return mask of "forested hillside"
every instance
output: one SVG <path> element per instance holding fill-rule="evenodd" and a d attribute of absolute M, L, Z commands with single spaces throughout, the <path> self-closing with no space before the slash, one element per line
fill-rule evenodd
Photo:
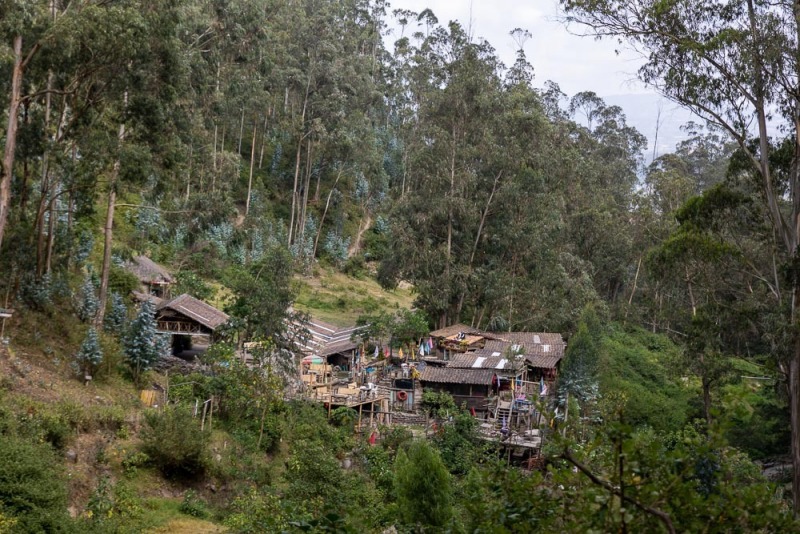
<path fill-rule="evenodd" d="M 161 527 L 180 515 L 208 519 L 186 530 L 226 528 L 233 532 L 441 532 L 797 530 L 790 508 L 800 509 L 800 341 L 795 310 L 800 302 L 797 248 L 800 216 L 798 49 L 790 7 L 736 1 L 716 14 L 716 2 L 561 1 L 568 13 L 600 34 L 630 38 L 649 58 L 640 76 L 699 115 L 675 150 L 644 166 L 647 138 L 626 123 L 625 112 L 589 91 L 567 96 L 554 81 L 538 79 L 525 54 L 528 31 L 509 31 L 518 49 L 514 65 L 502 65 L 492 45 L 469 34 L 459 23 L 439 21 L 430 9 L 417 14 L 382 0 L 50 0 L 0 0 L 0 145 L 0 310 L 14 310 L 0 334 L 0 532 L 135 531 Z M 352 414 L 326 412 L 286 398 L 282 373 L 291 365 L 291 322 L 309 314 L 335 323 L 397 316 L 433 329 L 461 322 L 490 332 L 562 332 L 568 343 L 554 405 L 545 407 L 551 421 L 543 471 L 524 474 L 506 464 L 475 436 L 475 420 L 448 400 L 430 400 L 426 410 L 442 427 L 426 441 L 402 428 L 386 429 L 375 448 L 353 432 Z M 130 299 L 139 281 L 122 267 L 141 255 L 170 267 L 176 278 L 175 296 L 185 292 L 222 308 L 231 317 L 203 360 L 210 370 L 175 378 L 161 372 L 151 309 Z M 137 392 L 154 384 L 173 393 L 164 411 L 143 410 Z M 248 341 L 263 349 L 269 372 L 239 363 L 234 352 Z M 219 400 L 214 429 L 197 427 L 197 398 Z M 75 448 L 81 457 L 75 468 L 60 458 Z"/>

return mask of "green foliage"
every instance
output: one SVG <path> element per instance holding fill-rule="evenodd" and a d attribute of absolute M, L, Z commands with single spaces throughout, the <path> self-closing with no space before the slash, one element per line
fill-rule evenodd
<path fill-rule="evenodd" d="M 344 487 L 344 473 L 340 467 L 339 461 L 327 447 L 321 441 L 313 441 L 303 442 L 296 442 L 289 458 L 286 476 L 289 486 L 289 490 L 294 497 L 302 501 L 307 501 L 313 506 L 309 501 L 318 500 L 323 503 L 336 498 Z"/>
<path fill-rule="evenodd" d="M 47 445 L 35 444 L 19 438 L 0 434 L 0 507 L 5 515 L 15 521 L 11 532 L 72 532 L 71 522 L 67 514 L 67 494 L 65 485 L 54 454 Z"/>
<path fill-rule="evenodd" d="M 182 405 L 175 405 L 146 413 L 145 418 L 147 425 L 142 434 L 142 450 L 166 476 L 190 478 L 202 475 L 207 465 L 208 433 L 200 431 L 200 422 L 193 417 L 191 409 Z"/>
<path fill-rule="evenodd" d="M 276 246 L 266 252 L 263 259 L 244 268 L 231 268 L 228 273 L 228 286 L 234 291 L 235 297 L 232 303 L 225 309 L 244 326 L 245 339 L 255 338 L 263 340 L 278 336 L 284 332 L 287 311 L 295 296 L 290 285 L 292 273 L 292 260 L 286 249 Z"/>
<path fill-rule="evenodd" d="M 425 528 L 442 529 L 449 524 L 453 516 L 451 479 L 438 453 L 423 441 L 414 441 L 406 451 L 399 451 L 395 463 L 395 488 L 400 517 L 406 524 Z"/>
<path fill-rule="evenodd" d="M 148 466 L 151 462 L 150 458 L 145 452 L 134 450 L 128 452 L 121 462 L 124 474 L 129 477 L 135 475 L 140 468 Z"/>
<path fill-rule="evenodd" d="M 200 496 L 193 490 L 187 490 L 181 503 L 179 509 L 184 514 L 197 518 L 203 519 L 209 516 L 209 512 L 206 504 Z"/>
<path fill-rule="evenodd" d="M 105 314 L 103 327 L 108 332 L 120 335 L 125 331 L 127 324 L 127 308 L 123 298 L 118 292 L 112 292 L 106 314 Z"/>
<path fill-rule="evenodd" d="M 53 304 L 53 279 L 50 273 L 45 273 L 42 277 L 38 278 L 31 276 L 25 276 L 20 289 L 22 299 L 31 309 L 39 311 L 47 311 Z"/>
<path fill-rule="evenodd" d="M 458 412 L 454 399 L 449 393 L 442 391 L 424 391 L 420 405 L 421 409 L 426 412 L 429 416 L 441 419 L 444 419 Z"/>
<path fill-rule="evenodd" d="M 670 374 L 671 361 L 679 356 L 679 349 L 663 338 L 639 329 L 626 332 L 615 328 L 602 342 L 600 362 L 600 391 L 603 396 L 611 393 L 620 395 L 625 399 L 627 420 L 634 425 L 647 425 L 659 430 L 676 430 L 682 427 L 687 420 L 690 392 L 682 385 L 679 377 Z M 666 342 L 666 350 L 655 350 L 650 347 L 661 347 Z"/>
<path fill-rule="evenodd" d="M 476 432 L 478 421 L 466 411 L 459 411 L 454 414 L 453 423 L 446 423 L 439 426 L 431 441 L 432 445 L 437 449 L 449 472 L 455 475 L 465 475 L 477 464 L 483 460 L 488 451 L 479 444 Z"/>
<path fill-rule="evenodd" d="M 230 347 L 218 345 L 209 359 L 218 363 L 216 376 L 211 378 L 195 373 L 184 378 L 178 378 L 172 388 L 175 393 L 174 398 L 192 402 L 198 398 L 206 398 L 213 393 L 219 400 L 219 414 L 231 424 L 234 433 L 240 441 L 254 449 L 258 447 L 264 451 L 273 451 L 278 446 L 281 436 L 280 418 L 284 409 L 282 394 L 283 383 L 279 373 L 274 371 L 272 366 L 279 364 L 274 358 L 262 366 L 248 366 L 229 351 Z M 272 353 L 274 347 L 264 342 L 262 348 L 262 356 Z M 260 357 L 256 352 L 256 360 Z M 214 358 L 221 355 L 219 359 Z"/>
<path fill-rule="evenodd" d="M 139 280 L 134 274 L 124 268 L 114 264 L 112 264 L 110 268 L 109 277 L 109 290 L 120 295 L 129 295 L 134 291 L 139 290 Z"/>
<path fill-rule="evenodd" d="M 100 479 L 87 504 L 88 523 L 85 527 L 91 526 L 91 530 L 99 532 L 129 532 L 146 525 L 144 506 L 133 488 L 124 482 L 118 482 L 114 485 L 108 476 L 104 476 Z"/>
<path fill-rule="evenodd" d="M 213 300 L 216 294 L 214 288 L 207 283 L 195 273 L 190 271 L 179 271 L 176 275 L 177 282 L 173 294 L 179 295 L 185 293 L 207 302 Z"/>
<path fill-rule="evenodd" d="M 727 385 L 723 389 L 722 409 L 720 411 L 720 417 L 728 442 L 747 453 L 754 461 L 783 456 L 790 448 L 790 430 L 785 423 L 789 409 L 785 399 L 775 394 L 774 388 L 767 384 L 752 383 L 745 380 L 740 383 Z"/>
<path fill-rule="evenodd" d="M 127 365 L 135 382 L 139 381 L 143 373 L 147 371 L 160 356 L 160 348 L 157 342 L 157 338 L 154 306 L 150 300 L 143 302 L 137 316 L 131 324 L 125 339 L 124 350 Z"/>
<path fill-rule="evenodd" d="M 92 326 L 90 326 L 75 358 L 83 374 L 90 376 L 94 376 L 94 370 L 102 363 L 103 355 L 98 339 L 97 330 Z"/>
<path fill-rule="evenodd" d="M 358 419 L 358 415 L 356 411 L 343 405 L 342 407 L 337 408 L 331 412 L 330 421 L 334 425 L 348 429 L 353 430 Z"/>
<path fill-rule="evenodd" d="M 264 532 L 282 532 L 289 527 L 288 515 L 279 496 L 270 492 L 263 492 L 253 488 L 246 493 L 236 498 L 231 505 L 232 512 L 225 520 L 225 526 L 233 532 L 241 534 L 254 534 Z"/>
<path fill-rule="evenodd" d="M 599 369 L 600 345 L 603 332 L 595 310 L 591 307 L 584 309 L 576 334 L 570 338 L 565 357 L 562 363 L 559 375 L 559 394 L 564 395 L 568 394 L 574 396 L 583 403 L 596 400 L 597 394 L 597 382 Z"/>
<path fill-rule="evenodd" d="M 327 255 L 340 270 L 348 259 L 348 249 L 350 245 L 350 239 L 342 237 L 341 235 L 332 231 L 327 234 L 323 248 Z"/>
<path fill-rule="evenodd" d="M 78 315 L 82 322 L 89 322 L 95 319 L 98 309 L 98 301 L 94 282 L 91 273 L 87 273 L 84 279 L 83 285 L 81 287 L 81 303 L 78 309 Z"/>

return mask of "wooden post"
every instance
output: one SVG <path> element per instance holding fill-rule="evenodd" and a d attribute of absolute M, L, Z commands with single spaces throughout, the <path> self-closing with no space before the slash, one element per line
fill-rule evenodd
<path fill-rule="evenodd" d="M 209 402 L 210 403 L 209 414 L 209 430 L 211 430 L 212 423 L 213 419 L 213 408 L 214 396 L 212 395 Z"/>
<path fill-rule="evenodd" d="M 208 406 L 208 401 L 205 401 L 203 405 L 203 410 L 201 420 L 201 432 L 204 431 L 205 419 Z"/>
<path fill-rule="evenodd" d="M 374 427 L 373 426 L 374 416 L 375 406 L 375 402 L 374 399 L 371 403 L 370 418 L 370 428 Z"/>
<path fill-rule="evenodd" d="M 363 403 L 360 403 L 359 406 L 358 422 L 358 426 L 357 427 L 359 432 L 361 431 L 362 413 Z"/>

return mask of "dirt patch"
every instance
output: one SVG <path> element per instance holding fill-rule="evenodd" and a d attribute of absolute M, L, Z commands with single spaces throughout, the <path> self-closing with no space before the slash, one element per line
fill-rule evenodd
<path fill-rule="evenodd" d="M 207 521 L 185 518 L 173 520 L 162 526 L 146 531 L 149 534 L 207 534 L 227 532 L 227 529 L 219 525 L 214 524 Z"/>

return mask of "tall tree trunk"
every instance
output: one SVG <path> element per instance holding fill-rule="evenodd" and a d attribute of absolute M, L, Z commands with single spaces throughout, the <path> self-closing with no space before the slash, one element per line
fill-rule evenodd
<path fill-rule="evenodd" d="M 297 232 L 301 239 L 302 240 L 305 236 L 305 231 L 307 211 L 308 200 L 310 184 L 310 180 L 312 169 L 311 160 L 312 162 L 312 149 L 313 141 L 309 140 L 307 147 L 307 153 L 305 171 L 305 176 L 303 190 L 303 194 L 301 215 L 299 219 Z"/>
<path fill-rule="evenodd" d="M 305 119 L 310 89 L 311 77 L 309 74 L 304 99 L 300 123 L 301 127 L 300 132 L 300 136 L 297 143 L 296 160 L 293 189 L 292 194 L 292 203 L 290 215 L 290 221 L 288 235 L 288 245 L 293 244 L 295 218 L 295 214 L 299 211 L 297 204 L 297 189 L 299 178 L 302 143 L 307 134 L 303 133 L 305 126 Z M 288 87 L 285 98 L 288 100 Z"/>
<path fill-rule="evenodd" d="M 343 170 L 341 168 L 338 173 L 335 181 L 331 189 L 327 198 L 326 204 L 318 226 L 317 233 L 315 238 L 312 256 L 316 258 L 316 252 L 318 247 L 318 243 L 321 235 L 324 223 L 325 218 L 331 201 L 332 195 L 335 189 L 342 174 Z"/>
<path fill-rule="evenodd" d="M 240 125 L 240 129 L 238 141 L 237 154 L 241 156 L 242 144 L 243 133 L 244 123 L 244 110 L 242 110 L 241 117 Z"/>
<path fill-rule="evenodd" d="M 468 269 L 471 273 L 475 257 L 482 233 L 494 195 L 496 192 L 497 186 L 500 179 L 502 177 L 503 171 L 501 170 L 496 176 L 493 183 L 492 188 L 485 207 L 481 214 L 481 216 L 475 239 L 468 264 Z M 456 312 L 456 316 L 460 316 L 463 306 L 464 300 L 466 295 L 466 291 L 461 291 Z"/>
<path fill-rule="evenodd" d="M 269 108 L 265 115 L 261 138 L 259 160 L 258 165 L 259 171 L 262 167 L 263 159 L 264 155 L 266 139 L 268 119 L 269 115 Z"/>
<path fill-rule="evenodd" d="M 796 326 L 798 319 L 797 313 L 800 306 L 800 286 L 796 281 L 792 293 L 791 323 L 794 331 L 794 345 L 788 368 L 789 374 L 788 380 L 789 384 L 791 431 L 791 455 L 793 468 L 792 487 L 792 494 L 795 517 L 800 510 L 800 332 Z"/>
<path fill-rule="evenodd" d="M 253 178 L 255 157 L 256 143 L 256 139 L 257 127 L 254 122 L 253 132 L 250 165 L 248 185 L 246 202 L 245 217 L 247 217 L 249 213 L 250 204 L 251 200 L 252 182 Z"/>
<path fill-rule="evenodd" d="M 188 164 L 186 186 L 185 199 L 185 203 L 188 204 L 190 193 L 191 180 L 193 167 L 193 144 L 190 144 L 190 149 L 189 160 Z"/>
<path fill-rule="evenodd" d="M 118 171 L 118 159 L 112 171 L 112 179 L 109 184 L 106 219 L 104 227 L 104 248 L 99 297 L 98 310 L 95 319 L 95 324 L 98 328 L 102 325 L 105 313 L 110 269 L 113 232 L 113 225 L 116 197 L 116 175 Z"/>
<path fill-rule="evenodd" d="M 55 235 L 57 216 L 55 208 L 57 200 L 57 196 L 54 192 L 51 196 L 49 207 L 48 235 L 46 251 L 45 266 L 45 273 L 50 273 L 51 271 L 52 259 L 55 241 Z"/>
<path fill-rule="evenodd" d="M 297 209 L 297 189 L 299 178 L 300 162 L 303 137 L 301 137 L 298 141 L 296 152 L 296 159 L 292 197 L 292 203 L 291 207 L 288 240 L 288 245 L 291 245 L 293 241 L 293 236 L 295 221 L 295 213 Z"/>
<path fill-rule="evenodd" d="M 96 316 L 95 323 L 98 328 L 102 326 L 104 318 L 108 293 L 109 274 L 110 274 L 114 216 L 116 197 L 116 193 L 117 181 L 121 165 L 120 157 L 121 147 L 125 137 L 125 122 L 120 124 L 118 136 L 117 156 L 113 166 L 109 182 L 109 186 L 107 210 L 104 231 L 104 248 L 99 295 L 98 311 Z M 123 97 L 123 109 L 127 108 L 128 100 L 128 94 L 126 90 Z"/>
<path fill-rule="evenodd" d="M 40 195 L 34 227 L 36 232 L 36 276 L 39 277 L 44 273 L 45 237 L 45 216 L 46 216 L 50 190 L 49 178 L 50 174 L 47 160 L 45 159 L 42 164 L 42 176 L 40 188 Z"/>
<path fill-rule="evenodd" d="M 21 98 L 21 92 L 23 73 L 24 68 L 22 54 L 22 35 L 16 35 L 13 40 L 13 51 L 14 59 L 8 113 L 8 120 L 3 161 L 0 170 L 0 249 L 2 246 L 2 242 L 10 208 L 11 194 L 10 188 L 13 171 L 18 125 L 18 115 Z"/>

